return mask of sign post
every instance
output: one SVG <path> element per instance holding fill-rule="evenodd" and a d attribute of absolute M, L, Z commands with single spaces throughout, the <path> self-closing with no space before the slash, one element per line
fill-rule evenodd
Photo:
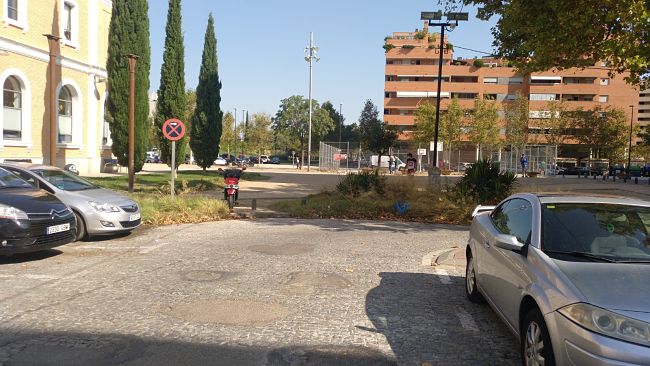
<path fill-rule="evenodd" d="M 183 122 L 175 118 L 173 118 L 166 120 L 162 127 L 163 136 L 172 142 L 171 161 L 171 195 L 173 199 L 175 195 L 175 183 L 176 155 L 176 141 L 181 139 L 185 134 L 186 130 Z"/>

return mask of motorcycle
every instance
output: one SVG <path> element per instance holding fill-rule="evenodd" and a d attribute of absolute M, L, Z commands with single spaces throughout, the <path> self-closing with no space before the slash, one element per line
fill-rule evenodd
<path fill-rule="evenodd" d="M 237 169 L 230 169 L 225 171 L 224 186 L 224 198 L 227 202 L 230 209 L 233 209 L 238 198 L 239 186 L 239 181 L 241 174 L 241 170 Z"/>

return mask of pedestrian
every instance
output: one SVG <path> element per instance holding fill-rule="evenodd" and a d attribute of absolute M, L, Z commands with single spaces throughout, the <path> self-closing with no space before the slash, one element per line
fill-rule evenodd
<path fill-rule="evenodd" d="M 522 168 L 522 173 L 523 177 L 526 177 L 526 168 L 528 164 L 528 159 L 526 155 L 524 154 L 522 154 L 520 159 L 520 163 Z"/>
<path fill-rule="evenodd" d="M 389 158 L 389 173 L 392 174 L 394 173 L 395 169 L 395 161 L 394 156 L 390 155 Z"/>
<path fill-rule="evenodd" d="M 417 164 L 417 160 L 414 158 L 413 157 L 412 153 L 408 153 L 407 157 L 406 164 L 407 173 L 410 175 L 414 175 L 415 173 L 416 168 Z"/>

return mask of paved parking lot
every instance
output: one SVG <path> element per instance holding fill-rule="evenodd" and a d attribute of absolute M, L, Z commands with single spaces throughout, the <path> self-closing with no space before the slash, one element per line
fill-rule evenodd
<path fill-rule="evenodd" d="M 433 252 L 464 245 L 467 237 L 466 228 L 384 222 L 317 220 L 270 219 L 254 221 L 234 221 L 144 229 L 124 238 L 78 243 L 43 253 L 0 259 L 0 280 L 3 290 L 0 296 L 0 365 L 408 365 L 519 365 L 518 344 L 489 308 L 467 302 L 463 290 L 463 268 L 452 266 L 430 267 Z"/>

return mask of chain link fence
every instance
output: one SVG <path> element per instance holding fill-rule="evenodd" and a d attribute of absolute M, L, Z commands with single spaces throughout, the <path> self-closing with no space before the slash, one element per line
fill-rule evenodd
<path fill-rule="evenodd" d="M 360 151 L 359 147 L 359 143 L 346 141 L 344 142 L 320 142 L 319 151 L 319 170 L 334 172 L 355 170 L 363 166 L 365 161 L 363 152 Z"/>
<path fill-rule="evenodd" d="M 484 153 L 484 157 L 488 157 L 493 161 L 499 163 L 501 171 L 509 171 L 518 174 L 523 174 L 520 161 L 521 155 L 525 154 L 528 160 L 527 172 L 532 172 L 544 175 L 554 175 L 557 169 L 558 155 L 557 157 L 558 150 L 556 145 L 526 145 L 523 149 L 517 148 L 513 148 L 509 150 L 502 149 L 493 151 L 488 154 Z"/>

